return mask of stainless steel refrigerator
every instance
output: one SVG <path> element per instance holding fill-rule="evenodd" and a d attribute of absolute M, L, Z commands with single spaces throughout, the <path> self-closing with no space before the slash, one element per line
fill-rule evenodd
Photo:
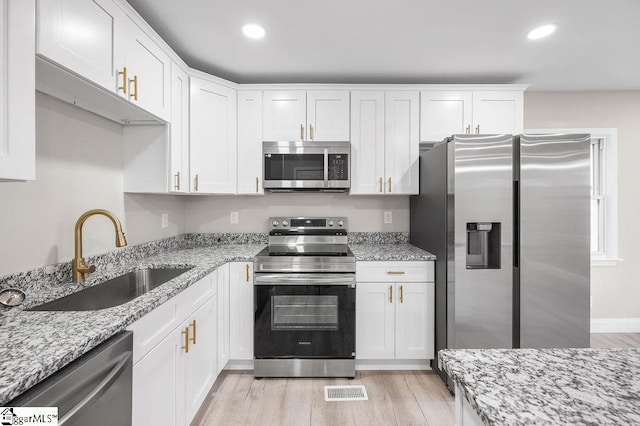
<path fill-rule="evenodd" d="M 590 343 L 589 326 L 590 304 L 590 134 L 567 135 L 455 135 L 430 149 L 420 149 L 420 195 L 410 197 L 410 240 L 412 244 L 436 254 L 436 350 L 447 348 L 521 348 L 588 347 Z M 435 359 L 433 367 L 446 380 Z"/>

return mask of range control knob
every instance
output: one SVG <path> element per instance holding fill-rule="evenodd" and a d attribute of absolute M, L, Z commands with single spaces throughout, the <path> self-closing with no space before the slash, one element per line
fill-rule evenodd
<path fill-rule="evenodd" d="M 278 220 L 273 219 L 275 220 L 272 221 L 272 225 L 275 227 L 277 227 L 279 224 Z"/>
<path fill-rule="evenodd" d="M 333 225 L 334 227 L 334 222 L 333 220 L 329 220 L 328 222 L 328 226 L 332 227 Z"/>
<path fill-rule="evenodd" d="M 337 224 L 338 224 L 339 227 L 342 227 L 344 225 L 344 221 L 342 220 L 338 220 Z"/>
<path fill-rule="evenodd" d="M 282 226 L 286 227 L 288 226 L 288 222 L 286 219 L 282 221 Z"/>

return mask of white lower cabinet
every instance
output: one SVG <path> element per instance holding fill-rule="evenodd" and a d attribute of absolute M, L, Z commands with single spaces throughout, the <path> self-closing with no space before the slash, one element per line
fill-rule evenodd
<path fill-rule="evenodd" d="M 218 303 L 218 324 L 217 322 L 218 334 L 217 365 L 217 373 L 219 374 L 227 364 L 230 358 L 230 329 L 229 325 L 230 321 L 230 283 L 229 264 L 225 264 L 217 269 Z"/>
<path fill-rule="evenodd" d="M 231 316 L 230 320 L 231 348 L 231 360 L 253 360 L 254 301 L 253 296 L 253 262 L 232 262 L 230 265 L 230 308 Z"/>
<path fill-rule="evenodd" d="M 216 283 L 217 272 L 214 272 L 163 304 L 128 327 L 134 332 L 133 403 L 132 424 L 136 426 L 157 425 L 184 425 L 190 423 L 207 395 L 217 376 L 217 347 L 218 343 L 217 316 L 218 303 Z"/>
<path fill-rule="evenodd" d="M 356 308 L 356 358 L 364 360 L 415 360 L 434 359 L 434 299 L 433 262 L 361 262 L 357 265 Z M 363 277 L 369 281 L 360 281 Z"/>

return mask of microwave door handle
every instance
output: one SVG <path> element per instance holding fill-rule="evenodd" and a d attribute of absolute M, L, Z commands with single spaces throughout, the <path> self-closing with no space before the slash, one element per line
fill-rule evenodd
<path fill-rule="evenodd" d="M 329 187 L 328 178 L 328 166 L 329 168 L 328 159 L 328 150 L 326 147 L 324 150 L 324 187 L 327 188 Z"/>

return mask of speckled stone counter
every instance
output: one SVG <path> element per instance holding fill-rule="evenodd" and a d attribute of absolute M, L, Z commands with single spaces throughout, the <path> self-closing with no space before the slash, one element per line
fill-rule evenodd
<path fill-rule="evenodd" d="M 431 253 L 407 243 L 400 243 L 398 244 L 350 244 L 349 246 L 357 261 L 422 261 L 435 260 L 436 256 Z"/>
<path fill-rule="evenodd" d="M 222 244 L 217 246 L 197 248 L 169 250 L 127 263 L 121 263 L 90 275 L 90 279 L 84 285 L 70 284 L 47 285 L 40 282 L 37 290 L 23 285 L 28 296 L 23 306 L 3 311 L 0 329 L 0 339 L 3 343 L 0 347 L 0 405 L 5 403 L 115 334 L 155 308 L 213 271 L 226 262 L 250 260 L 263 248 L 265 244 Z M 130 271 L 139 267 L 194 267 L 187 272 L 151 291 L 127 303 L 111 308 L 94 311 L 75 312 L 28 312 L 23 309 L 78 291 L 81 287 L 98 283 Z"/>
<path fill-rule="evenodd" d="M 640 349 L 540 349 L 496 350 L 443 350 L 438 353 L 440 365 L 451 377 L 464 397 L 486 425 L 640 425 Z"/>

